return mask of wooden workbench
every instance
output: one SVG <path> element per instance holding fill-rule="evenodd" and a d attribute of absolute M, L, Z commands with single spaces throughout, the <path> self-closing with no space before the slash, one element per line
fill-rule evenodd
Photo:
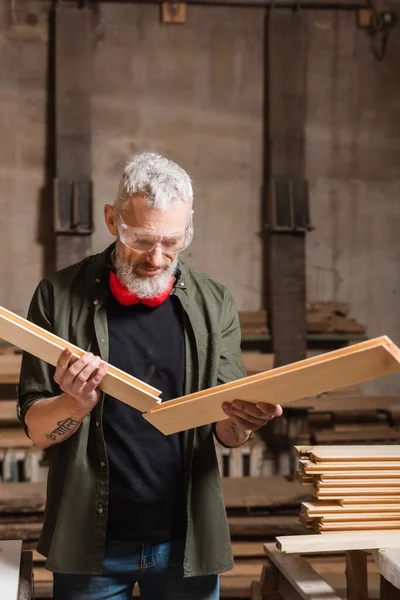
<path fill-rule="evenodd" d="M 328 584 L 313 568 L 307 560 L 298 554 L 287 554 L 278 550 L 274 543 L 265 544 L 266 560 L 260 581 L 252 584 L 252 600 L 342 600 L 335 589 Z M 389 549 L 380 549 L 373 552 L 374 559 L 381 576 L 380 595 L 380 600 L 400 600 L 400 548 L 391 548 Z M 360 550 L 346 551 L 346 568 L 347 600 L 369 600 L 368 590 L 367 552 Z"/>

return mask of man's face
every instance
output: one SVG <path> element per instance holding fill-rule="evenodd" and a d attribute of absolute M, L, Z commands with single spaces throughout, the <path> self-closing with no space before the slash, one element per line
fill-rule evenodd
<path fill-rule="evenodd" d="M 178 254 L 163 252 L 161 247 L 156 245 L 150 252 L 142 252 L 127 246 L 120 238 L 118 231 L 117 214 L 111 205 L 106 205 L 105 210 L 106 223 L 111 233 L 117 235 L 115 264 L 118 276 L 122 283 L 141 297 L 149 297 L 157 294 L 165 288 L 170 277 L 174 274 L 178 258 Z M 156 243 L 162 242 L 163 238 L 159 233 L 170 234 L 185 231 L 190 218 L 190 210 L 186 203 L 178 202 L 168 209 L 162 210 L 149 208 L 143 196 L 135 195 L 120 213 L 124 223 L 128 226 L 142 230 L 140 239 Z"/>

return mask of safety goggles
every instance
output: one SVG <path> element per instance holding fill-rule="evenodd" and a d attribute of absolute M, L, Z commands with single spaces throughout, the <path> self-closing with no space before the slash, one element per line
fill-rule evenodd
<path fill-rule="evenodd" d="M 143 253 L 150 254 L 157 247 L 161 248 L 162 253 L 167 254 L 176 254 L 186 249 L 192 241 L 193 235 L 193 223 L 191 217 L 185 230 L 172 233 L 156 232 L 150 232 L 140 228 L 132 227 L 125 223 L 120 213 L 114 208 L 117 218 L 118 231 L 121 242 L 131 249 Z"/>

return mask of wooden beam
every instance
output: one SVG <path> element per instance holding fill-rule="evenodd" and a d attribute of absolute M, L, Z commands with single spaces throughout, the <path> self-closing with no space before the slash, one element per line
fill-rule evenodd
<path fill-rule="evenodd" d="M 55 260 L 55 269 L 61 269 L 86 257 L 91 254 L 92 211 L 91 160 L 91 128 L 90 99 L 92 84 L 92 54 L 91 15 L 89 9 L 65 7 L 60 4 L 55 10 L 55 137 L 54 227 L 56 237 Z"/>
<path fill-rule="evenodd" d="M 265 174 L 265 198 L 264 215 L 266 235 L 267 294 L 272 346 L 275 357 L 274 366 L 279 366 L 303 359 L 306 355 L 307 343 L 305 271 L 305 232 L 308 226 L 308 196 L 305 175 L 305 136 L 307 45 L 306 15 L 301 11 L 288 12 L 274 8 L 269 10 L 266 22 L 266 40 L 265 77 L 266 81 Z"/>
<path fill-rule="evenodd" d="M 346 571 L 345 569 L 347 585 L 347 600 L 368 600 L 368 589 L 367 566 L 367 557 L 365 552 L 357 550 L 346 551 Z"/>
<path fill-rule="evenodd" d="M 83 350 L 63 339 L 0 306 L 0 337 L 41 359 L 55 366 L 62 351 L 67 348 L 71 349 L 73 358 L 77 359 L 85 354 Z M 100 389 L 112 396 L 142 411 L 149 410 L 157 404 L 160 391 L 133 377 L 111 365 L 108 365 L 108 372 L 100 385 Z"/>
<path fill-rule="evenodd" d="M 344 533 L 340 532 L 332 532 L 321 534 L 293 536 L 283 536 L 277 538 L 277 545 L 280 550 L 287 553 L 298 553 L 303 554 L 310 553 L 333 552 L 344 552 L 348 550 L 369 550 L 383 548 L 395 548 L 399 546 L 400 533 L 400 529 L 397 530 L 381 532 L 373 531 L 369 532 L 357 531 L 348 532 Z"/>
<path fill-rule="evenodd" d="M 334 589 L 319 575 L 305 559 L 299 556 L 288 556 L 279 551 L 274 544 L 265 544 L 265 551 L 267 556 L 302 599 L 307 600 L 341 600 Z M 284 593 L 282 597 L 286 598 Z"/>
<path fill-rule="evenodd" d="M 195 393 L 160 404 L 143 416 L 166 435 L 228 418 L 221 407 L 224 402 L 240 399 L 255 403 L 261 400 L 284 405 L 300 397 L 317 394 L 327 390 L 349 385 L 400 370 L 400 350 L 385 336 L 301 361 L 262 373 Z"/>

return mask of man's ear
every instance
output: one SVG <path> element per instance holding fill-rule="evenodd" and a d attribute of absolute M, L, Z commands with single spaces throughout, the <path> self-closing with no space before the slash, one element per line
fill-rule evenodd
<path fill-rule="evenodd" d="M 111 234 L 116 237 L 118 234 L 117 220 L 116 213 L 114 209 L 111 204 L 106 204 L 104 207 L 104 216 L 106 225 Z"/>

